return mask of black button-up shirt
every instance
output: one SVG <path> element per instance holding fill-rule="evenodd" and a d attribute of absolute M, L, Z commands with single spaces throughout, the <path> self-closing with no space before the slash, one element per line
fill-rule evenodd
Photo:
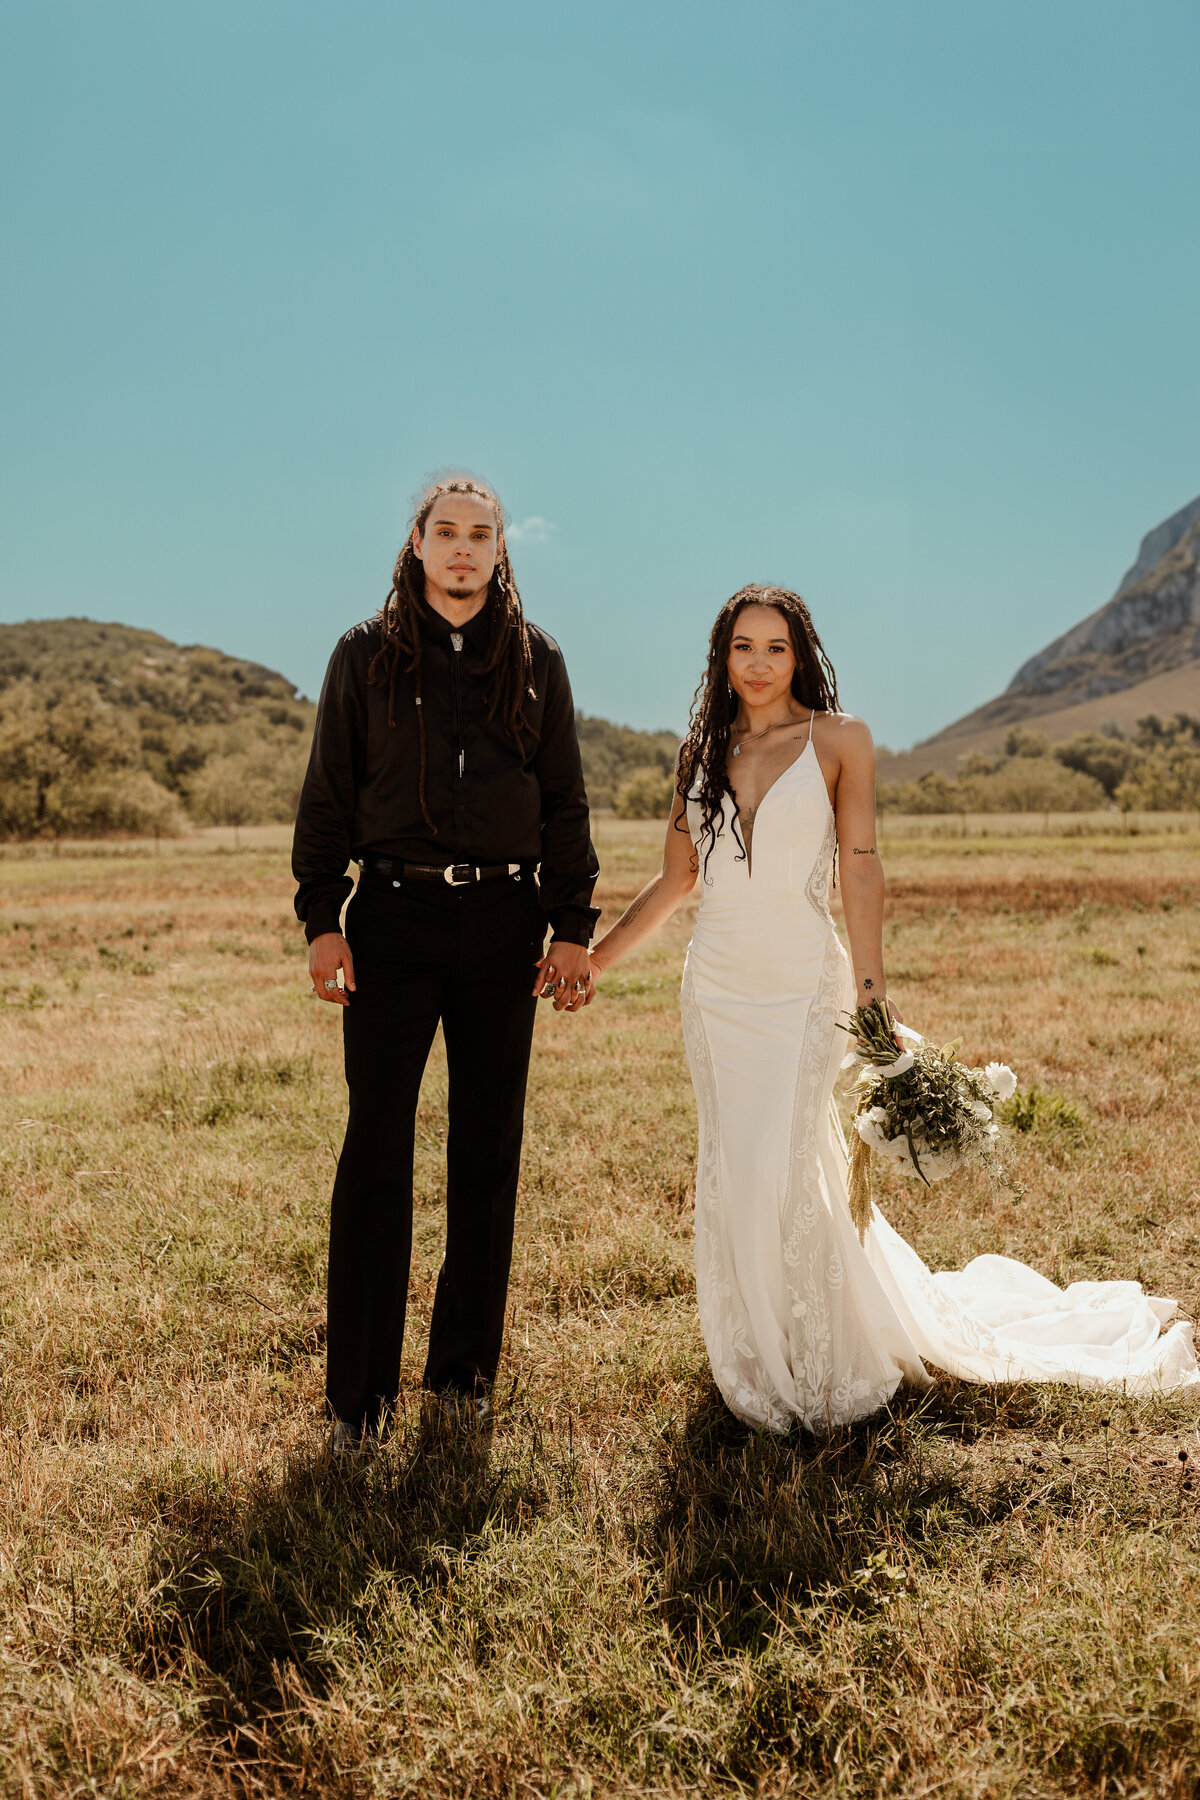
<path fill-rule="evenodd" d="M 421 696 L 426 738 L 426 801 L 437 831 L 432 834 L 420 807 L 418 718 L 415 681 L 400 662 L 395 674 L 394 725 L 389 725 L 387 687 L 368 684 L 368 668 L 381 643 L 381 624 L 374 618 L 350 629 L 335 648 L 322 688 L 312 749 L 295 825 L 292 867 L 298 886 L 295 906 L 309 939 L 339 929 L 341 908 L 352 887 L 347 864 L 371 854 L 428 864 L 520 862 L 539 865 L 540 902 L 557 938 L 586 946 L 599 913 L 590 903 L 599 868 L 589 834 L 589 817 L 569 683 L 561 650 L 547 634 L 529 624 L 536 698 L 525 702 L 528 729 L 518 747 L 498 718 L 488 721 L 482 670 L 489 630 L 482 610 L 458 632 L 431 610 L 422 618 Z"/>

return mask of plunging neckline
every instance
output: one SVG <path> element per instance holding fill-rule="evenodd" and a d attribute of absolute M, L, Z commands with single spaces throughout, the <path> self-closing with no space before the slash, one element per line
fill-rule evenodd
<path fill-rule="evenodd" d="M 743 836 L 747 868 L 747 879 L 752 878 L 752 843 L 755 829 L 766 801 L 779 785 L 802 760 L 808 751 L 813 748 L 811 720 L 809 734 L 800 753 L 792 759 L 767 787 L 754 810 L 748 836 Z M 741 828 L 742 814 L 740 804 L 730 785 L 736 820 Z M 826 801 L 830 805 L 828 791 L 818 760 L 818 767 Z"/>

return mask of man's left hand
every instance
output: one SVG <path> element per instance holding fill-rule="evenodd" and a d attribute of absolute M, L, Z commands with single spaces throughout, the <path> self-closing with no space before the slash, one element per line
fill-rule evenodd
<path fill-rule="evenodd" d="M 591 970 L 589 953 L 586 947 L 559 940 L 552 940 L 549 949 L 536 965 L 538 973 L 532 992 L 539 997 L 553 999 L 554 1010 L 574 1012 L 589 1004 L 594 996 L 594 978 Z"/>

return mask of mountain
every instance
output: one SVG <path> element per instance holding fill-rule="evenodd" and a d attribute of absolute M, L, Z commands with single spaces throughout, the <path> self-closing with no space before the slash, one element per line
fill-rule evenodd
<path fill-rule="evenodd" d="M 181 646 L 151 631 L 77 617 L 0 626 L 0 839 L 178 831 L 190 821 L 235 825 L 292 819 L 306 764 L 316 710 L 287 677 L 269 668 L 201 645 Z M 671 771 L 678 739 L 675 734 L 638 731 L 580 714 L 579 732 L 589 795 L 596 809 L 611 808 L 622 788 L 634 777 Z"/>
<path fill-rule="evenodd" d="M 1200 713 L 1200 501 L 1198 497 L 1144 536 L 1136 560 L 1108 602 L 1022 665 L 1002 694 L 898 757 L 881 759 L 881 772 L 889 779 L 910 779 L 930 770 L 953 771 L 960 757 L 972 751 L 995 752 L 1013 725 L 1030 723 L 1056 743 L 1081 731 L 1114 726 L 1126 732 L 1147 714 Z"/>

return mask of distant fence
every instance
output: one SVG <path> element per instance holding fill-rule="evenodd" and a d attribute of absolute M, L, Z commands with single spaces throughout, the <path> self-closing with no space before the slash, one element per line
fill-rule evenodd
<path fill-rule="evenodd" d="M 894 812 L 880 808 L 878 815 L 879 840 L 929 837 L 938 838 L 1041 835 L 1060 837 L 1184 834 L 1200 832 L 1200 812 L 1121 812 L 1113 808 L 1091 812 L 917 814 Z"/>
<path fill-rule="evenodd" d="M 293 828 L 289 823 L 242 827 L 222 826 L 201 827 L 159 839 L 151 837 L 109 836 L 93 839 L 40 839 L 0 842 L 0 861 L 22 861 L 80 857 L 161 857 L 239 851 L 286 852 L 291 845 Z"/>

